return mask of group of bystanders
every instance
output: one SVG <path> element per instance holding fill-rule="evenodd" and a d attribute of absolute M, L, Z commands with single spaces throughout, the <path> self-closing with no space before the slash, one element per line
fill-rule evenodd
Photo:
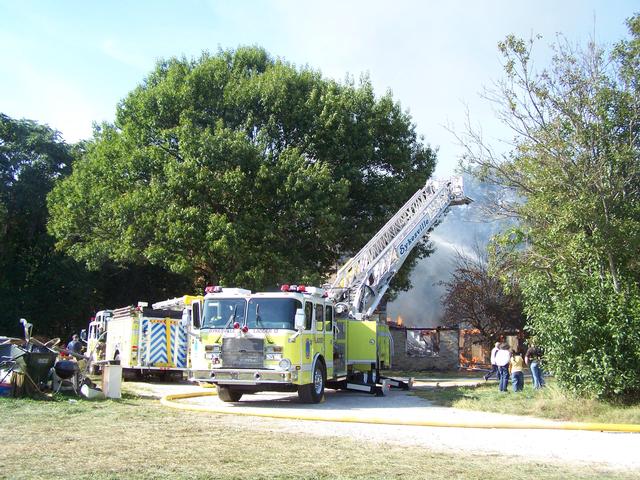
<path fill-rule="evenodd" d="M 524 375 L 523 371 L 525 365 L 529 366 L 533 381 L 533 385 L 536 390 L 544 387 L 544 382 L 541 361 L 542 354 L 540 349 L 534 346 L 529 347 L 523 357 L 522 352 L 515 349 L 510 349 L 509 344 L 497 342 L 491 352 L 491 371 L 484 376 L 485 382 L 495 374 L 499 382 L 499 390 L 505 392 L 508 390 L 509 377 L 511 377 L 512 387 L 514 392 L 522 391 L 524 387 Z"/>

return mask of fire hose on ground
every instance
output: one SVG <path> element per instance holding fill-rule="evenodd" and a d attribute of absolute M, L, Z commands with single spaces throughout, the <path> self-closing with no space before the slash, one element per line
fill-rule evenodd
<path fill-rule="evenodd" d="M 181 403 L 176 400 L 213 396 L 217 395 L 216 391 L 180 393 L 166 395 L 159 400 L 163 406 L 177 409 L 222 414 L 233 414 L 237 415 L 279 419 L 287 419 L 347 423 L 375 424 L 386 425 L 461 428 L 490 429 L 519 429 L 588 431 L 640 433 L 640 424 L 618 424 L 574 422 L 549 423 L 532 421 L 528 422 L 460 422 L 405 420 L 374 417 L 357 417 L 346 415 L 318 415 L 311 412 L 307 413 L 294 413 L 264 412 L 246 411 L 213 406 Z"/>

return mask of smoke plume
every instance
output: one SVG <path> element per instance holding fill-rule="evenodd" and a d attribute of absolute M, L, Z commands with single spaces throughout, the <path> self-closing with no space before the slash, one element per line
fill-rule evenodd
<path fill-rule="evenodd" d="M 387 304 L 387 317 L 395 321 L 401 317 L 403 326 L 432 328 L 440 325 L 444 310 L 442 300 L 446 288 L 438 283 L 449 281 L 455 268 L 455 259 L 457 252 L 466 255 L 475 255 L 474 248 L 477 244 L 483 249 L 492 237 L 505 227 L 505 221 L 490 220 L 484 211 L 489 198 L 494 196 L 494 188 L 465 175 L 465 194 L 475 201 L 469 205 L 451 207 L 448 213 L 439 225 L 430 234 L 429 238 L 435 250 L 430 256 L 418 262 L 411 275 L 412 289 L 399 294 L 396 300 Z"/>

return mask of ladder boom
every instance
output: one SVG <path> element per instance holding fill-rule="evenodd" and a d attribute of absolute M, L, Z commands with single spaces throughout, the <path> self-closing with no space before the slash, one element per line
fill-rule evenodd
<path fill-rule="evenodd" d="M 464 196 L 463 180 L 459 175 L 443 181 L 429 179 L 423 188 L 419 189 L 357 254 L 347 262 L 338 272 L 329 289 L 329 295 L 338 302 L 344 302 L 348 307 L 350 315 L 354 317 L 369 317 L 377 307 L 392 279 L 404 262 L 407 256 L 425 235 L 446 212 L 451 205 L 467 204 L 471 201 Z"/>

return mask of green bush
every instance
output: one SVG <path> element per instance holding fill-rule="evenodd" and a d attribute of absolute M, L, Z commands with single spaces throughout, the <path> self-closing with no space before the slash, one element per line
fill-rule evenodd
<path fill-rule="evenodd" d="M 527 313 L 530 319 L 530 328 L 537 341 L 545 350 L 546 369 L 551 369 L 562 386 L 578 394 L 607 399 L 636 400 L 640 398 L 640 295 L 637 284 L 630 282 L 616 293 L 612 282 L 605 276 L 595 274 L 578 276 L 574 274 L 555 277 L 553 283 L 546 278 L 529 279 L 524 290 Z"/>

